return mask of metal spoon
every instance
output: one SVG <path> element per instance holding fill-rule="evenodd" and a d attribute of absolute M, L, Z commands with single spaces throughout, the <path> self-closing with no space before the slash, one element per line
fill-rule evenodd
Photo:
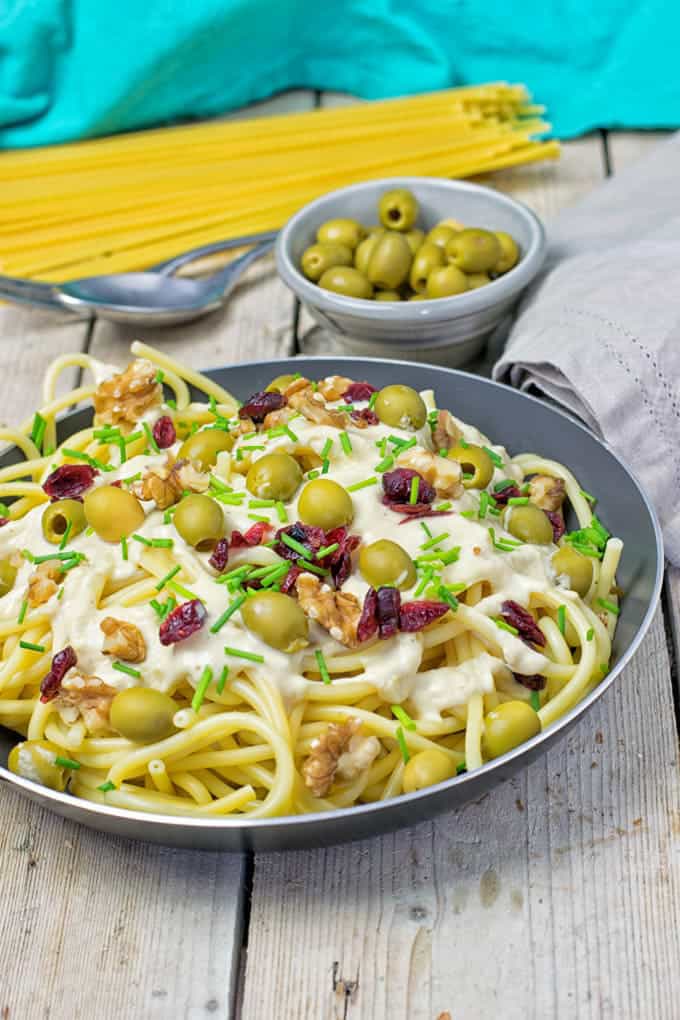
<path fill-rule="evenodd" d="M 234 239 L 200 247 L 159 264 L 146 272 L 135 272 L 88 277 L 63 283 L 42 283 L 0 276 L 0 297 L 45 308 L 81 312 L 113 321 L 142 324 L 166 325 L 193 320 L 214 310 L 223 303 L 241 275 L 252 263 L 272 249 L 277 232 Z M 254 243 L 253 248 L 227 265 L 224 269 L 201 279 L 178 278 L 172 275 L 180 267 L 200 257 Z"/>

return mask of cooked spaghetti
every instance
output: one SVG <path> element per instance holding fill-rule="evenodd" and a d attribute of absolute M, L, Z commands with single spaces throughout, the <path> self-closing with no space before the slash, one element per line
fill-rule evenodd
<path fill-rule="evenodd" d="M 17 446 L 25 460 L 0 470 L 0 498 L 7 500 L 0 535 L 0 722 L 25 737 L 11 752 L 9 766 L 17 774 L 92 801 L 132 810 L 197 817 L 267 817 L 334 809 L 398 796 L 475 769 L 531 738 L 573 707 L 606 673 L 619 606 L 615 575 L 622 548 L 593 513 L 593 501 L 565 466 L 531 453 L 514 456 L 436 403 L 435 394 L 332 376 L 315 382 L 299 376 L 281 377 L 241 405 L 217 384 L 141 343 L 132 345 L 136 358 L 123 373 L 81 354 L 59 358 L 46 374 L 43 409 L 16 431 L 2 430 L 0 438 Z M 57 446 L 56 415 L 76 402 L 94 400 L 94 422 Z M 90 371 L 94 380 L 61 398 L 54 395 L 61 370 L 74 364 Z M 565 531 L 564 502 L 568 501 L 580 527 Z M 205 393 L 205 402 L 191 402 L 188 383 Z"/>

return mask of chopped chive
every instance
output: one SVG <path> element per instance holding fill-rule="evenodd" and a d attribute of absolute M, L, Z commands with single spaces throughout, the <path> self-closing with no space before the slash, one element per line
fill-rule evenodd
<path fill-rule="evenodd" d="M 283 565 L 288 570 L 291 564 L 281 562 L 273 564 L 269 564 L 260 568 L 249 570 L 247 577 L 249 582 L 250 581 L 269 576 L 271 574 L 279 572 Z"/>
<path fill-rule="evenodd" d="M 240 595 L 230 603 L 228 607 L 211 627 L 210 632 L 214 634 L 218 632 L 221 628 L 240 607 L 242 606 L 246 599 L 246 595 Z"/>
<path fill-rule="evenodd" d="M 608 664 L 606 663 L 601 663 L 600 666 L 600 670 L 603 675 L 603 676 L 607 674 L 608 670 Z"/>
<path fill-rule="evenodd" d="M 213 669 L 209 666 L 205 666 L 191 702 L 191 706 L 194 712 L 198 712 L 204 700 L 208 688 L 213 676 Z"/>
<path fill-rule="evenodd" d="M 507 502 L 509 506 L 514 506 L 527 505 L 529 502 L 529 496 L 521 496 L 519 497 L 513 497 L 509 498 Z"/>
<path fill-rule="evenodd" d="M 106 782 L 97 787 L 98 790 L 105 793 L 112 791 L 116 789 L 116 787 L 114 783 L 110 781 L 106 781 Z"/>
<path fill-rule="evenodd" d="M 166 583 L 174 591 L 191 601 L 202 601 L 196 594 L 176 581 L 173 580 Z"/>
<path fill-rule="evenodd" d="M 452 506 L 452 504 L 449 500 L 438 505 L 434 509 L 438 511 L 448 511 Z"/>
<path fill-rule="evenodd" d="M 152 449 L 156 453 L 160 453 L 160 449 L 147 422 L 143 422 L 142 426 L 148 442 Z"/>
<path fill-rule="evenodd" d="M 169 538 L 155 538 L 151 540 L 151 546 L 155 548 L 173 548 L 174 540 Z"/>
<path fill-rule="evenodd" d="M 487 446 L 483 446 L 482 448 L 488 455 L 494 464 L 498 467 L 503 467 L 503 461 L 501 457 Z"/>
<path fill-rule="evenodd" d="M 469 443 L 462 438 L 459 441 L 459 445 L 464 449 L 470 448 L 469 447 Z"/>
<path fill-rule="evenodd" d="M 566 629 L 566 605 L 560 605 L 557 610 L 557 621 L 558 627 L 562 635 L 565 635 Z"/>
<path fill-rule="evenodd" d="M 57 599 L 59 602 L 62 598 L 64 593 L 64 589 L 63 584 L 59 589 L 59 591 L 57 595 Z"/>
<path fill-rule="evenodd" d="M 164 610 L 160 603 L 155 599 L 151 599 L 149 603 L 154 610 L 160 618 L 161 620 L 164 619 Z"/>
<path fill-rule="evenodd" d="M 40 450 L 43 442 L 47 423 L 45 418 L 38 412 L 36 412 L 33 421 L 32 430 L 30 436 L 36 447 Z"/>
<path fill-rule="evenodd" d="M 177 409 L 176 399 L 172 398 L 168 398 L 165 402 L 167 406 L 173 410 Z"/>
<path fill-rule="evenodd" d="M 424 552 L 436 546 L 444 540 L 450 536 L 446 533 L 442 533 L 441 535 L 435 537 L 431 537 L 428 542 L 423 543 L 420 547 Z"/>
<path fill-rule="evenodd" d="M 464 470 L 461 474 L 462 479 L 465 480 L 470 480 L 474 478 L 475 477 L 474 473 L 468 472 L 464 472 Z"/>
<path fill-rule="evenodd" d="M 322 559 L 331 553 L 336 551 L 339 547 L 339 543 L 336 542 L 329 545 L 321 547 L 316 553 L 315 556 L 316 559 Z"/>
<path fill-rule="evenodd" d="M 380 452 L 382 458 L 387 458 L 387 439 L 388 438 L 384 437 L 379 440 L 375 442 Z"/>
<path fill-rule="evenodd" d="M 396 732 L 396 736 L 404 763 L 407 764 L 410 759 L 410 753 L 407 746 L 406 740 L 402 726 L 398 726 Z"/>
<path fill-rule="evenodd" d="M 246 565 L 242 565 L 222 575 L 221 576 L 220 580 L 229 580 L 235 577 L 240 576 L 247 574 L 251 570 L 250 566 Z"/>
<path fill-rule="evenodd" d="M 406 711 L 399 705 L 390 705 L 393 714 L 406 730 L 416 731 L 416 724 Z"/>
<path fill-rule="evenodd" d="M 24 600 L 21 605 L 20 611 L 18 617 L 18 624 L 23 624 L 26 614 L 28 606 L 28 601 Z"/>
<path fill-rule="evenodd" d="M 594 636 L 594 630 L 591 626 L 587 632 L 586 636 L 586 640 L 589 642 L 593 640 Z"/>
<path fill-rule="evenodd" d="M 346 492 L 354 492 L 377 484 L 377 479 L 374 475 L 368 478 L 353 484 L 346 487 Z M 418 484 L 418 478 L 412 479 Z"/>
<path fill-rule="evenodd" d="M 320 649 L 315 651 L 315 657 L 321 678 L 324 684 L 331 684 L 331 679 L 323 653 Z"/>
<path fill-rule="evenodd" d="M 444 602 L 448 604 L 451 609 L 455 612 L 459 608 L 459 603 L 456 598 L 444 585 L 440 584 L 436 589 L 438 597 Z"/>
<path fill-rule="evenodd" d="M 308 472 L 307 477 L 308 480 L 313 480 L 319 477 L 320 473 L 318 469 L 313 469 Z"/>
<path fill-rule="evenodd" d="M 220 695 L 223 693 L 226 682 L 229 672 L 229 666 L 224 666 L 221 673 L 220 678 L 217 684 L 216 689 L 217 694 Z"/>
<path fill-rule="evenodd" d="M 73 770 L 77 770 L 81 768 L 81 763 L 72 759 L 60 756 L 56 756 L 54 760 L 55 764 L 65 768 Z"/>
<path fill-rule="evenodd" d="M 253 510 L 260 508 L 272 508 L 276 506 L 276 501 L 273 499 L 251 499 L 248 504 L 248 508 Z"/>
<path fill-rule="evenodd" d="M 425 590 L 425 589 L 431 582 L 433 575 L 432 569 L 426 567 L 423 571 L 423 576 L 419 583 L 419 584 L 414 593 L 414 598 L 418 598 Z"/>
<path fill-rule="evenodd" d="M 232 488 L 222 480 L 215 475 L 211 475 L 209 479 L 209 487 L 218 491 L 223 492 L 232 492 Z"/>
<path fill-rule="evenodd" d="M 466 763 L 463 761 L 458 764 L 456 768 L 456 775 L 459 775 L 465 772 L 466 772 Z"/>
<path fill-rule="evenodd" d="M 483 519 L 486 515 L 486 513 L 489 507 L 490 498 L 486 490 L 481 490 L 480 494 L 478 516 L 479 519 Z"/>
<path fill-rule="evenodd" d="M 320 454 L 322 460 L 327 459 L 333 446 L 333 439 L 329 438 L 325 442 Z"/>
<path fill-rule="evenodd" d="M 340 442 L 343 450 L 346 455 L 350 455 L 352 452 L 352 445 L 349 437 L 346 431 L 341 431 L 339 435 Z"/>
<path fill-rule="evenodd" d="M 166 584 L 172 580 L 181 569 L 181 565 L 178 564 L 169 571 L 155 586 L 156 590 L 160 591 L 164 588 Z"/>
<path fill-rule="evenodd" d="M 393 467 L 394 463 L 394 456 L 388 455 L 381 460 L 378 465 L 375 466 L 374 470 L 382 474 L 388 471 Z"/>
<path fill-rule="evenodd" d="M 250 445 L 242 445 L 240 448 L 241 451 L 251 452 L 252 451 L 265 450 L 267 446 L 257 444 L 257 445 L 254 444 Z"/>
<path fill-rule="evenodd" d="M 449 565 L 458 561 L 460 552 L 460 546 L 456 546 L 444 552 L 440 552 L 439 557 L 440 561 L 445 565 Z"/>
<path fill-rule="evenodd" d="M 529 483 L 525 483 L 520 487 L 520 491 L 522 495 L 526 495 L 530 493 L 530 488 L 531 488 Z"/>
<path fill-rule="evenodd" d="M 422 519 L 419 523 L 424 532 L 428 539 L 430 539 L 433 537 L 431 532 L 428 526 Z"/>
<path fill-rule="evenodd" d="M 502 619 L 498 618 L 494 618 L 494 622 L 498 628 L 506 631 L 518 637 L 519 630 Z"/>
<path fill-rule="evenodd" d="M 73 521 L 69 520 L 63 536 L 59 545 L 59 550 L 64 550 L 69 540 L 72 529 Z"/>
<path fill-rule="evenodd" d="M 299 438 L 296 434 L 290 427 L 289 425 L 285 425 L 284 430 L 286 434 L 291 440 L 291 441 L 295 443 L 299 442 Z"/>
<path fill-rule="evenodd" d="M 538 712 L 540 708 L 540 696 L 538 691 L 532 691 L 529 700 L 530 704 L 534 711 Z"/>
<path fill-rule="evenodd" d="M 301 543 L 294 539 L 286 533 L 282 533 L 280 536 L 281 541 L 291 549 L 303 557 L 306 557 L 310 555 L 310 551 Z"/>
<path fill-rule="evenodd" d="M 417 474 L 411 480 L 410 486 L 409 497 L 409 504 L 414 505 L 418 502 L 418 498 L 420 478 Z"/>
<path fill-rule="evenodd" d="M 614 615 L 619 615 L 620 611 L 619 607 L 617 605 L 606 599 L 598 598 L 597 603 L 603 608 Z"/>
<path fill-rule="evenodd" d="M 368 404 L 369 409 L 373 410 L 379 395 L 379 391 L 376 391 L 371 394 Z"/>
<path fill-rule="evenodd" d="M 469 510 L 465 511 L 461 511 L 460 516 L 468 519 L 472 519 L 478 516 L 477 512 L 474 510 Z"/>
<path fill-rule="evenodd" d="M 224 654 L 234 657 L 240 658 L 258 663 L 264 663 L 264 656 L 244 650 L 233 648 L 225 645 Z"/>
<path fill-rule="evenodd" d="M 33 557 L 32 562 L 36 564 L 55 560 L 64 561 L 62 562 L 71 561 L 80 562 L 86 558 L 84 554 L 73 551 L 66 550 L 66 551 L 49 554 L 42 556 Z"/>
<path fill-rule="evenodd" d="M 330 462 L 327 458 L 323 460 L 321 473 L 324 474 L 328 474 L 330 466 Z"/>
<path fill-rule="evenodd" d="M 142 437 L 142 432 L 136 431 L 125 437 L 123 437 L 126 446 L 136 441 Z"/>
<path fill-rule="evenodd" d="M 247 514 L 248 519 L 259 522 L 269 523 L 269 518 L 265 516 L 252 513 Z"/>
<path fill-rule="evenodd" d="M 308 571 L 322 577 L 327 576 L 330 572 L 328 569 L 320 567 L 308 561 L 307 559 L 302 558 L 298 561 L 298 565 Z"/>
<path fill-rule="evenodd" d="M 441 457 L 448 457 L 448 449 L 446 448 L 440 448 L 438 452 Z"/>
<path fill-rule="evenodd" d="M 125 443 L 124 439 L 121 437 L 115 442 L 118 446 L 120 457 L 120 464 L 127 463 L 127 455 Z"/>
<path fill-rule="evenodd" d="M 79 451 L 64 447 L 63 446 L 61 451 L 63 455 L 74 459 L 83 461 L 103 472 L 113 471 L 114 467 L 88 455 Z"/>
<path fill-rule="evenodd" d="M 245 497 L 245 493 L 229 493 L 213 492 L 213 498 L 225 505 L 236 506 L 240 507 Z"/>
<path fill-rule="evenodd" d="M 598 500 L 593 496 L 589 493 L 582 489 L 579 490 L 581 496 L 594 506 Z"/>
<path fill-rule="evenodd" d="M 136 541 L 148 547 L 152 547 L 152 540 L 148 539 L 147 538 L 136 533 L 133 533 L 132 538 Z"/>
<path fill-rule="evenodd" d="M 112 667 L 118 671 L 126 674 L 137 679 L 141 678 L 142 675 L 140 671 L 133 668 L 117 660 L 112 662 Z"/>
<path fill-rule="evenodd" d="M 162 369 L 158 369 L 155 376 L 155 380 L 158 384 L 162 384 L 164 380 L 164 373 Z"/>
<path fill-rule="evenodd" d="M 37 652 L 41 653 L 45 653 L 45 648 L 43 645 L 35 644 L 31 642 L 20 640 L 19 643 L 19 647 L 23 649 Z"/>
<path fill-rule="evenodd" d="M 500 492 L 507 488 L 516 484 L 514 480 L 507 478 L 497 483 L 494 484 L 493 489 L 494 492 Z"/>
<path fill-rule="evenodd" d="M 286 509 L 282 501 L 276 501 L 275 506 L 278 519 L 280 523 L 287 523 L 289 519 Z"/>
<path fill-rule="evenodd" d="M 280 566 L 274 571 L 264 577 L 261 582 L 262 588 L 270 588 L 273 590 L 280 590 L 280 583 L 288 573 L 290 568 L 289 564 Z"/>

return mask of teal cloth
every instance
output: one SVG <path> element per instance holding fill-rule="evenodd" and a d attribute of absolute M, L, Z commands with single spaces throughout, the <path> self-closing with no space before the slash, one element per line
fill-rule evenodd
<path fill-rule="evenodd" d="M 497 79 L 526 83 L 538 101 L 546 104 L 557 136 L 570 137 L 596 127 L 674 127 L 680 123 L 680 91 L 676 72 L 680 35 L 680 7 L 665 0 L 593 2 L 589 0 L 522 0 L 521 4 L 498 0 L 332 0 L 325 4 L 301 0 L 13 0 L 0 0 L 0 147 L 31 146 L 93 136 L 217 114 L 294 86 L 345 91 L 373 99 Z"/>

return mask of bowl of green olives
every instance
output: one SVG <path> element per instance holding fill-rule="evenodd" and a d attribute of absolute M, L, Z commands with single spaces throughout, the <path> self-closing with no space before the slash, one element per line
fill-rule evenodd
<path fill-rule="evenodd" d="M 393 356 L 454 366 L 467 363 L 480 352 L 492 330 L 499 324 L 543 265 L 546 250 L 545 233 L 540 220 L 521 203 L 489 188 L 470 183 L 437 178 L 402 177 L 357 184 L 330 193 L 305 206 L 287 222 L 276 242 L 277 271 L 328 337 L 328 347 L 342 353 L 375 356 Z"/>

